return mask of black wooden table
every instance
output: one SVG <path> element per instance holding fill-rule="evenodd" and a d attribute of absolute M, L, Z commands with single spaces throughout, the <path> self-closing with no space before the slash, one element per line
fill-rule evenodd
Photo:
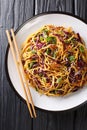
<path fill-rule="evenodd" d="M 0 130 L 87 130 L 87 104 L 85 104 L 77 109 L 72 111 L 62 112 L 48 112 L 37 109 L 36 110 L 37 114 L 37 118 L 35 119 L 31 119 L 26 105 L 16 94 L 10 86 L 7 80 L 5 72 L 5 56 L 7 45 L 7 40 L 5 32 L 6 29 L 11 29 L 9 28 L 13 27 L 15 31 L 19 26 L 21 24 L 25 21 L 33 16 L 42 12 L 55 11 L 60 11 L 69 12 L 76 15 L 80 16 L 83 19 L 87 21 L 87 1 L 85 0 L 0 0 Z"/>

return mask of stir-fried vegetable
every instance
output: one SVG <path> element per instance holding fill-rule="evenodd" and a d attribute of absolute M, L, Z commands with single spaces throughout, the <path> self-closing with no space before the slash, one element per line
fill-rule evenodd
<path fill-rule="evenodd" d="M 69 56 L 69 58 L 70 62 L 75 61 L 75 57 L 72 55 L 73 56 Z"/>
<path fill-rule="evenodd" d="M 73 36 L 68 39 L 64 40 L 64 42 L 68 44 L 69 43 L 73 43 L 77 40 L 73 37 L 75 36 Z"/>
<path fill-rule="evenodd" d="M 51 49 L 49 48 L 47 48 L 46 52 L 48 55 L 51 54 Z"/>
<path fill-rule="evenodd" d="M 66 28 L 62 26 L 59 26 L 57 27 L 53 25 L 46 25 L 37 32 L 30 36 L 28 40 L 25 41 L 26 45 L 22 49 L 21 54 L 21 58 L 25 72 L 26 76 L 29 78 L 29 82 L 31 85 L 32 86 L 36 88 L 36 91 L 40 92 L 40 93 L 52 96 L 62 96 L 75 91 L 83 87 L 87 80 L 87 50 L 84 41 L 80 36 L 79 34 L 74 32 L 71 28 Z"/>
<path fill-rule="evenodd" d="M 54 51 L 52 57 L 55 58 L 56 58 L 56 51 Z"/>
<path fill-rule="evenodd" d="M 32 50 L 31 53 L 34 54 L 36 53 L 36 50 Z"/>
<path fill-rule="evenodd" d="M 46 82 L 46 78 L 44 77 L 42 77 L 42 80 L 45 84 Z"/>
<path fill-rule="evenodd" d="M 48 34 L 48 30 L 47 29 L 43 29 L 42 31 L 46 36 Z"/>
<path fill-rule="evenodd" d="M 55 44 L 57 43 L 57 39 L 54 37 L 50 36 L 46 38 L 46 40 L 48 43 Z"/>
<path fill-rule="evenodd" d="M 35 60 L 34 62 L 28 63 L 28 68 L 31 69 L 33 68 L 33 64 L 34 66 L 37 62 Z"/>
<path fill-rule="evenodd" d="M 61 77 L 57 79 L 57 83 L 60 83 L 62 81 L 62 77 Z"/>
<path fill-rule="evenodd" d="M 80 52 L 84 52 L 84 47 L 82 46 L 79 47 L 80 51 Z"/>
<path fill-rule="evenodd" d="M 40 36 L 40 41 L 44 41 L 44 37 L 42 36 Z"/>

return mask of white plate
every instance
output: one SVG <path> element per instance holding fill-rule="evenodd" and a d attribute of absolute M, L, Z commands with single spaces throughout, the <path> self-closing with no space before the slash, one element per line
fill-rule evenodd
<path fill-rule="evenodd" d="M 24 42 L 28 35 L 29 35 L 33 33 L 37 30 L 44 25 L 49 24 L 53 24 L 57 26 L 62 26 L 62 25 L 66 27 L 73 27 L 73 29 L 75 32 L 79 32 L 81 36 L 82 36 L 86 43 L 87 43 L 87 27 L 86 23 L 79 19 L 75 17 L 68 15 L 70 14 L 53 13 L 44 13 L 46 14 L 41 14 L 36 16 L 29 20 L 19 27 L 19 28 L 16 32 L 16 37 L 19 48 L 20 48 L 21 44 Z M 34 103 L 35 106 L 39 108 L 51 111 L 62 111 L 70 109 L 80 105 L 86 101 L 87 99 L 87 86 L 81 89 L 74 93 L 67 96 L 61 97 L 50 97 L 43 95 L 41 95 L 32 88 L 30 87 L 31 92 Z M 25 99 L 25 96 L 21 87 L 19 77 L 17 72 L 16 69 L 11 52 L 8 49 L 7 56 L 7 64 L 6 62 L 8 73 L 9 78 L 10 76 L 10 81 L 12 82 L 13 86 L 20 96 L 24 99 Z"/>

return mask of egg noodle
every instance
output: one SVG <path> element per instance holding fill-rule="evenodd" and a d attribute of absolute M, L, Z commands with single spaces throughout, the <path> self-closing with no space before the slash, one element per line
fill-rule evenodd
<path fill-rule="evenodd" d="M 84 42 L 79 33 L 75 33 L 70 26 L 68 29 L 62 26 L 46 25 L 43 27 L 38 31 L 27 38 L 27 39 L 22 46 L 21 53 L 21 57 L 24 69 L 25 72 L 28 80 L 32 87 L 33 87 L 39 92 L 43 94 L 54 96 L 60 96 L 65 95 L 69 93 L 73 92 L 83 87 L 83 86 L 86 82 L 87 78 L 87 50 Z"/>

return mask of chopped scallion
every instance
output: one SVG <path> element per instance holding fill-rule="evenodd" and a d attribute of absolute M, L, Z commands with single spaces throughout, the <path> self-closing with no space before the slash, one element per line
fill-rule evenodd
<path fill-rule="evenodd" d="M 49 48 L 47 48 L 46 53 L 49 55 L 51 53 L 51 49 Z"/>
<path fill-rule="evenodd" d="M 36 50 L 33 50 L 31 51 L 33 55 L 34 54 L 36 53 Z"/>
<path fill-rule="evenodd" d="M 45 84 L 46 82 L 46 78 L 44 77 L 42 77 L 42 80 Z"/>
<path fill-rule="evenodd" d="M 50 36 L 46 38 L 46 42 L 53 44 L 56 44 L 57 40 L 55 37 L 52 37 Z"/>
<path fill-rule="evenodd" d="M 32 63 L 28 63 L 28 68 L 31 69 L 36 62 L 30 62 Z"/>
<path fill-rule="evenodd" d="M 70 62 L 75 61 L 75 57 L 73 56 L 69 56 L 69 58 Z"/>
<path fill-rule="evenodd" d="M 40 36 L 40 41 L 43 41 L 44 39 L 44 37 L 42 36 Z"/>
<path fill-rule="evenodd" d="M 61 77 L 57 79 L 57 83 L 60 83 L 62 81 L 62 77 Z"/>
<path fill-rule="evenodd" d="M 84 47 L 82 46 L 79 47 L 80 51 L 80 52 L 84 52 Z"/>

